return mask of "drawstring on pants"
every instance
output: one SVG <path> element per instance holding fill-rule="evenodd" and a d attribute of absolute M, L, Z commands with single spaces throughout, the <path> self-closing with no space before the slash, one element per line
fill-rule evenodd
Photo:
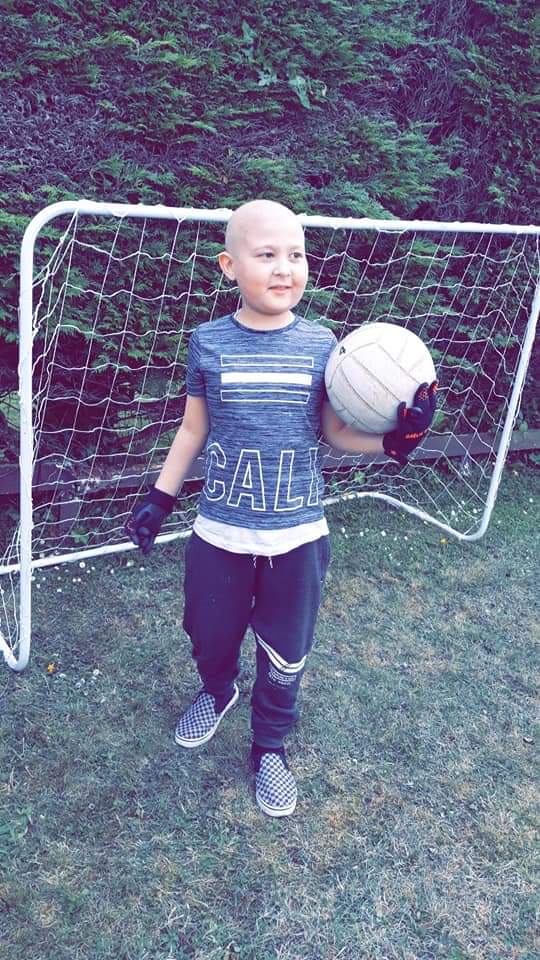
<path fill-rule="evenodd" d="M 252 555 L 253 565 L 256 568 L 258 556 L 256 555 Z M 268 559 L 269 565 L 272 570 L 273 568 L 273 559 L 270 555 L 267 559 Z"/>

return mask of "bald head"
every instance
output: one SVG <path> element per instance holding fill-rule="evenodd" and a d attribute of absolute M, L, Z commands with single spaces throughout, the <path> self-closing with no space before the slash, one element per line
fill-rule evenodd
<path fill-rule="evenodd" d="M 298 217 L 288 208 L 277 202 L 260 199 L 243 204 L 231 215 L 226 232 L 226 248 L 218 256 L 219 265 L 228 280 L 236 282 L 242 298 L 241 322 L 257 329 L 267 329 L 269 323 L 282 326 L 290 322 L 292 309 L 299 303 L 306 285 L 308 274 L 308 266 L 305 254 L 304 233 Z"/>
<path fill-rule="evenodd" d="M 303 242 L 303 231 L 297 217 L 289 208 L 275 201 L 261 199 L 244 203 L 234 211 L 227 225 L 225 240 L 225 248 L 233 258 L 238 251 L 247 241 L 252 241 L 257 233 L 263 238 L 265 231 L 275 232 L 284 229 L 298 235 L 299 242 Z"/>

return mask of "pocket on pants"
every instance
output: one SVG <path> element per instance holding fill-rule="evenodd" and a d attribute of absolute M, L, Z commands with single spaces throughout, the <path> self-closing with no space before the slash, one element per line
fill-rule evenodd
<path fill-rule="evenodd" d="M 328 535 L 326 535 L 320 538 L 319 543 L 320 569 L 320 577 L 321 585 L 325 582 L 326 575 L 331 559 L 331 554 L 330 539 Z"/>

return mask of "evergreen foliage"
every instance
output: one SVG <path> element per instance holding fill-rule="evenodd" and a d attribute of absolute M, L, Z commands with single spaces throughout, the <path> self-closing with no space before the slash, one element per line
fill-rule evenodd
<path fill-rule="evenodd" d="M 259 196 L 277 199 L 299 212 L 334 215 L 537 222 L 538 163 L 533 139 L 538 118 L 537 59 L 539 18 L 532 0 L 412 0 L 318 0 L 309 4 L 279 1 L 226 9 L 215 0 L 179 4 L 170 0 L 153 5 L 142 2 L 4 0 L 2 7 L 2 66 L 0 256 L 3 280 L 0 298 L 1 385 L 0 390 L 0 459 L 8 398 L 15 389 L 19 244 L 27 220 L 49 202 L 78 197 L 181 206 L 230 207 Z M 76 352 L 84 341 L 84 322 L 72 342 Z M 535 419 L 538 401 L 531 397 L 527 419 Z M 96 391 L 105 385 L 98 376 Z"/>

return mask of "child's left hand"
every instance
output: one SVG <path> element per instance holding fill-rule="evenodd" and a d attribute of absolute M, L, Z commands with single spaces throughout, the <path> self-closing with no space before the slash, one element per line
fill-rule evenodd
<path fill-rule="evenodd" d="M 433 381 L 429 387 L 427 383 L 421 384 L 415 393 L 414 405 L 408 409 L 405 402 L 400 403 L 398 408 L 396 429 L 383 436 L 383 445 L 385 453 L 396 460 L 402 465 L 406 465 L 408 461 L 408 456 L 422 440 L 425 436 L 432 422 L 436 407 L 436 396 L 438 385 L 438 381 Z"/>

